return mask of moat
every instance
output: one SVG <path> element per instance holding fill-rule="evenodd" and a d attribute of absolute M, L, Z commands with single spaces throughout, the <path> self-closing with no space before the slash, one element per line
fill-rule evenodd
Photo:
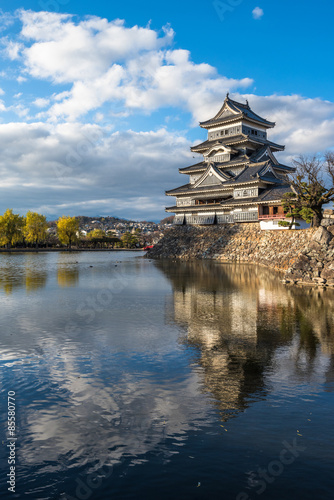
<path fill-rule="evenodd" d="M 326 500 L 332 497 L 334 433 L 332 422 L 334 403 L 334 289 L 284 287 L 273 270 L 261 267 L 205 261 L 151 261 L 138 252 L 64 253 L 0 254 L 1 348 L 1 421 L 3 432 L 1 454 L 1 498 L 29 498 L 33 500 L 108 499 L 194 499 L 245 500 L 259 497 L 272 500 Z M 15 391 L 16 405 L 16 493 L 8 492 L 7 394 Z"/>

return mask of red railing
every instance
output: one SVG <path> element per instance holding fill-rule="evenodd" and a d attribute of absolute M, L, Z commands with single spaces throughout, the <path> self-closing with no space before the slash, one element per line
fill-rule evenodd
<path fill-rule="evenodd" d="M 259 219 L 284 219 L 286 218 L 285 214 L 274 214 L 270 215 L 259 215 Z"/>

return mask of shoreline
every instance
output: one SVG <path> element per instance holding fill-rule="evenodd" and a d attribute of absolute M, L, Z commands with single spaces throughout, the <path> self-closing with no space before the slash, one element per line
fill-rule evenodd
<path fill-rule="evenodd" d="M 38 249 L 28 248 L 15 248 L 13 249 L 0 249 L 0 253 L 38 253 L 61 252 L 69 253 L 82 252 L 125 252 L 123 251 L 132 252 L 146 252 L 142 249 L 122 249 L 124 248 L 116 249 L 86 249 L 76 248 L 71 250 L 64 248 L 42 248 Z"/>
<path fill-rule="evenodd" d="M 330 213 L 330 217 L 324 217 L 320 227 L 301 230 L 262 231 L 258 223 L 248 223 L 213 226 L 176 226 L 167 231 L 165 235 L 145 257 L 152 259 L 190 260 L 211 260 L 223 263 L 253 264 L 263 266 L 282 273 L 280 278 L 284 284 L 327 287 L 334 288 L 334 214 Z"/>

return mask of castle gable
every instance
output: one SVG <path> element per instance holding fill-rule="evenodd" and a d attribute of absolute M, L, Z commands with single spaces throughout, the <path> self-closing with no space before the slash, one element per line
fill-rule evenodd
<path fill-rule="evenodd" d="M 211 165 L 210 165 L 206 172 L 202 175 L 194 185 L 194 188 L 202 187 L 206 186 L 215 185 L 220 185 L 225 182 L 231 178 L 229 175 L 218 170 L 215 166 Z"/>

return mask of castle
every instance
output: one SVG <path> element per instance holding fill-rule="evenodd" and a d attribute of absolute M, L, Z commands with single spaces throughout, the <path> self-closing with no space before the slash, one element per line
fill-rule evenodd
<path fill-rule="evenodd" d="M 289 173 L 294 172 L 294 168 L 280 164 L 273 153 L 284 150 L 284 146 L 268 141 L 267 131 L 276 125 L 254 113 L 247 102 L 245 104 L 232 100 L 228 93 L 222 107 L 217 114 L 210 120 L 200 123 L 201 127 L 208 130 L 208 140 L 191 148 L 192 152 L 201 154 L 203 158 L 199 163 L 179 170 L 181 174 L 189 175 L 189 182 L 181 187 L 167 191 L 165 195 L 176 197 L 176 205 L 166 208 L 166 212 L 175 213 L 174 225 L 204 225 L 260 221 L 262 229 L 281 229 L 277 222 L 285 218 L 282 200 L 284 194 L 292 191 L 288 178 Z"/>

